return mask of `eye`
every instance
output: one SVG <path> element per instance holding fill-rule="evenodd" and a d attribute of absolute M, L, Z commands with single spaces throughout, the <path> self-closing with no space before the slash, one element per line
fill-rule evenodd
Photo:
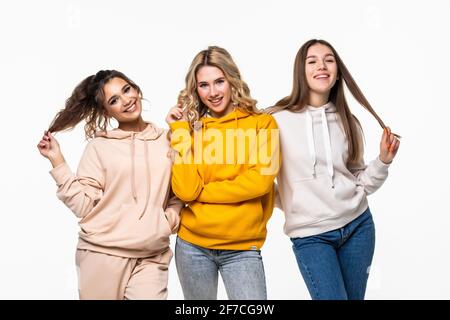
<path fill-rule="evenodd" d="M 208 86 L 207 85 L 206 83 L 200 83 L 199 86 L 200 88 L 204 88 Z"/>
<path fill-rule="evenodd" d="M 310 64 L 313 64 L 317 61 L 311 60 L 306 63 Z"/>
<path fill-rule="evenodd" d="M 333 59 L 329 59 L 327 60 L 326 61 L 326 62 L 331 63 L 335 62 L 334 61 Z"/>
<path fill-rule="evenodd" d="M 216 83 L 218 84 L 222 84 L 226 81 L 223 79 L 219 79 L 219 81 L 218 79 Z"/>
<path fill-rule="evenodd" d="M 114 105 L 117 101 L 116 97 L 115 99 L 114 97 L 110 102 L 111 105 Z"/>
<path fill-rule="evenodd" d="M 124 88 L 124 92 L 126 93 L 130 91 L 131 87 L 132 86 L 128 86 Z"/>

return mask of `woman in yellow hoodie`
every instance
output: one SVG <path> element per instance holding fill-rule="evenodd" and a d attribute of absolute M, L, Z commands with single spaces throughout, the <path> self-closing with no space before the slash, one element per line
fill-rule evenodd
<path fill-rule="evenodd" d="M 175 162 L 172 169 L 172 187 L 175 194 L 187 203 L 181 214 L 181 221 L 175 251 L 176 264 L 185 299 L 217 299 L 218 272 L 221 273 L 229 299 L 267 299 L 263 264 L 260 250 L 266 238 L 266 225 L 272 213 L 274 202 L 274 180 L 279 168 L 278 128 L 273 117 L 266 114 L 260 114 L 256 108 L 256 101 L 251 98 L 248 86 L 241 78 L 239 70 L 227 51 L 218 47 L 210 47 L 196 55 L 186 76 L 186 88 L 179 94 L 179 104 L 171 109 L 166 119 L 171 129 L 171 140 Z"/>
<path fill-rule="evenodd" d="M 172 162 L 169 157 L 170 145 L 165 131 L 143 120 L 141 102 L 142 94 L 140 88 L 122 73 L 114 70 L 102 70 L 84 80 L 75 88 L 64 109 L 60 111 L 38 145 L 39 152 L 51 161 L 53 168 L 50 172 L 58 187 L 57 196 L 78 216 L 80 228 L 76 259 L 79 282 L 79 299 L 167 299 L 168 266 L 172 255 L 169 245 L 169 235 L 177 231 L 182 202 L 175 197 L 170 197 L 170 173 Z M 82 120 L 86 120 L 85 130 L 86 138 L 93 138 L 87 145 L 75 175 L 65 161 L 57 141 L 51 133 L 73 128 Z M 118 121 L 118 128 L 110 131 L 105 130 L 111 117 Z"/>

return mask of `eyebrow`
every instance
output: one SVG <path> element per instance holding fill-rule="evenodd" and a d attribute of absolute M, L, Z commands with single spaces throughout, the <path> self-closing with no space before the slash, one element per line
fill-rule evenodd
<path fill-rule="evenodd" d="M 311 58 L 317 58 L 317 56 L 315 55 L 310 55 L 312 56 L 307 56 L 306 59 Z M 329 53 L 324 56 L 326 57 L 330 56 L 334 57 L 335 56 L 331 53 Z"/>
<path fill-rule="evenodd" d="M 111 100 L 114 98 L 117 98 L 117 95 L 115 95 L 111 96 L 108 100 L 108 103 L 111 104 Z M 130 86 L 127 82 L 122 88 L 121 90 L 124 91 L 127 86 Z"/>
<path fill-rule="evenodd" d="M 221 80 L 225 80 L 225 77 L 220 77 L 214 80 L 212 81 L 215 82 Z M 197 85 L 204 84 L 208 84 L 208 82 L 206 81 L 201 81 L 197 83 L 199 84 Z"/>

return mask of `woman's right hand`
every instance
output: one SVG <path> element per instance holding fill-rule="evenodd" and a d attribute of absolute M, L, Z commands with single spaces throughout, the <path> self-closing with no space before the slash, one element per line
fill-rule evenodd
<path fill-rule="evenodd" d="M 169 125 L 174 122 L 179 121 L 187 121 L 187 118 L 185 112 L 184 112 L 181 104 L 177 104 L 177 105 L 171 108 L 168 113 L 166 119 L 166 121 Z"/>
<path fill-rule="evenodd" d="M 42 156 L 46 157 L 52 164 L 54 168 L 65 161 L 63 156 L 58 142 L 49 131 L 45 131 L 43 136 L 37 147 Z"/>
<path fill-rule="evenodd" d="M 386 127 L 383 132 L 383 133 L 380 144 L 380 153 L 379 158 L 382 162 L 386 164 L 390 164 L 392 162 L 396 155 L 400 145 L 400 140 L 392 133 L 390 128 Z"/>

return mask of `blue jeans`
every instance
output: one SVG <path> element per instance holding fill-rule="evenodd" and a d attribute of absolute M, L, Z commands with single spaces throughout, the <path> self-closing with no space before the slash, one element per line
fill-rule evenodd
<path fill-rule="evenodd" d="M 299 268 L 311 296 L 315 300 L 363 300 L 375 246 L 375 228 L 369 207 L 365 212 L 345 226 L 341 228 L 309 237 L 291 239 Z"/>
<path fill-rule="evenodd" d="M 267 299 L 264 269 L 261 255 L 259 250 L 217 250 L 204 248 L 187 242 L 177 237 L 175 249 L 175 258 L 178 275 L 182 288 L 185 299 L 190 300 L 217 300 L 218 276 L 219 270 L 224 283 L 229 300 L 263 300 Z"/>

